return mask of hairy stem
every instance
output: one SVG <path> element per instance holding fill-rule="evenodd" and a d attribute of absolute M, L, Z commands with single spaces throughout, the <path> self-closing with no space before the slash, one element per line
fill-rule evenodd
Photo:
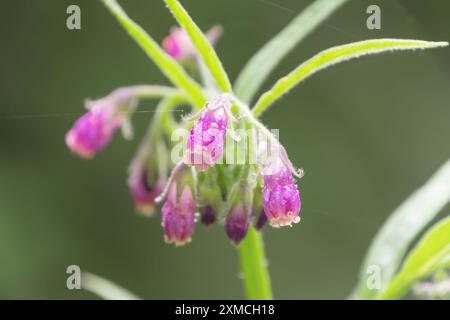
<path fill-rule="evenodd" d="M 239 250 L 241 269 L 247 298 L 251 300 L 268 300 L 273 299 L 269 273 L 266 260 L 262 235 L 251 226 L 250 227 L 247 235 L 240 245 Z"/>
<path fill-rule="evenodd" d="M 101 0 L 121 25 L 137 43 L 162 72 L 173 84 L 181 89 L 190 99 L 196 108 L 201 108 L 206 100 L 199 84 L 186 73 L 182 66 L 163 50 L 151 36 L 129 17 L 116 0 Z"/>
<path fill-rule="evenodd" d="M 157 85 L 131 85 L 133 86 L 122 87 L 116 90 L 121 90 L 128 91 L 130 94 L 132 96 L 139 99 L 154 98 L 158 98 L 177 95 L 182 97 L 185 96 L 181 90 L 177 88 L 167 86 Z"/>
<path fill-rule="evenodd" d="M 152 120 L 152 124 L 149 130 L 150 130 L 149 134 L 154 135 L 153 140 L 157 141 L 161 139 L 160 135 L 163 128 L 167 131 L 169 137 L 175 129 L 176 129 L 177 125 L 171 115 L 172 110 L 175 105 L 188 101 L 185 97 L 181 95 L 173 95 L 168 97 L 161 101 L 156 110 L 155 115 Z"/>

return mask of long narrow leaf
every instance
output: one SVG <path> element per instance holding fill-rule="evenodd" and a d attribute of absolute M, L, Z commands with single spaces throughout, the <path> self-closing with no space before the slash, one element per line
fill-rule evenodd
<path fill-rule="evenodd" d="M 163 74 L 175 85 L 184 91 L 197 108 L 199 108 L 203 106 L 206 100 L 201 90 L 201 87 L 197 84 L 171 56 L 165 53 L 154 39 L 129 17 L 115 0 L 101 0 L 123 27 L 160 69 Z"/>
<path fill-rule="evenodd" d="M 415 248 L 411 251 L 401 269 L 385 291 L 377 298 L 382 299 L 397 299 L 402 297 L 411 287 L 415 283 L 430 275 L 438 269 L 446 266 L 450 260 L 450 217 L 448 216 L 433 227 L 424 235 Z"/>
<path fill-rule="evenodd" d="M 178 22 L 187 32 L 196 48 L 215 80 L 220 89 L 225 92 L 231 92 L 232 88 L 227 75 L 214 49 L 200 29 L 191 18 L 187 12 L 177 0 L 164 0 L 167 5 Z"/>
<path fill-rule="evenodd" d="M 413 50 L 448 46 L 448 42 L 431 42 L 416 40 L 392 39 L 375 39 L 373 40 L 362 41 L 334 47 L 321 52 L 302 64 L 290 73 L 276 82 L 274 86 L 260 97 L 253 110 L 254 115 L 258 116 L 268 108 L 273 103 L 280 98 L 290 90 L 304 80 L 317 72 L 335 64 L 363 56 L 391 51 L 404 50 Z"/>
<path fill-rule="evenodd" d="M 84 272 L 81 276 L 81 285 L 82 289 L 89 291 L 97 295 L 103 299 L 108 300 L 141 300 L 137 296 L 125 289 L 110 281 L 90 273 Z"/>
<path fill-rule="evenodd" d="M 235 91 L 237 96 L 246 103 L 250 103 L 256 93 L 271 72 L 290 51 L 313 31 L 317 26 L 331 15 L 336 10 L 348 0 L 317 0 L 307 7 L 278 34 L 260 49 L 248 62 L 239 75 L 235 83 Z"/>
<path fill-rule="evenodd" d="M 400 205 L 388 219 L 377 234 L 370 247 L 361 269 L 360 280 L 355 292 L 355 298 L 370 299 L 374 297 L 379 293 L 378 290 L 370 290 L 367 288 L 368 268 L 374 265 L 379 267 L 381 271 L 381 289 L 385 288 L 390 281 L 397 270 L 404 255 L 411 243 L 421 231 L 439 212 L 446 204 L 450 202 L 450 159 L 423 185 L 423 186 L 412 194 L 404 203 Z"/>

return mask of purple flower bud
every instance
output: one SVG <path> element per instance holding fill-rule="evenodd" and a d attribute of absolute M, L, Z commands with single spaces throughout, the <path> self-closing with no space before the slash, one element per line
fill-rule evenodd
<path fill-rule="evenodd" d="M 264 175 L 264 181 L 263 196 L 264 210 L 271 225 L 277 227 L 291 225 L 300 221 L 300 217 L 299 214 L 301 206 L 300 195 L 291 173 L 284 165 L 279 170 L 272 174 L 268 175 Z"/>
<path fill-rule="evenodd" d="M 201 221 L 203 225 L 208 226 L 212 225 L 216 220 L 216 217 L 215 212 L 212 206 L 208 205 L 206 205 L 200 210 L 201 216 Z"/>
<path fill-rule="evenodd" d="M 186 164 L 194 166 L 201 171 L 205 171 L 209 166 L 213 166 L 219 160 L 223 153 L 225 136 L 227 131 L 230 104 L 227 96 L 223 95 L 219 95 L 208 103 L 197 121 L 192 128 L 187 140 L 187 151 Z"/>
<path fill-rule="evenodd" d="M 258 217 L 255 223 L 255 228 L 259 231 L 264 227 L 267 221 L 267 216 L 264 211 L 264 209 L 263 208 L 260 212 Z"/>
<path fill-rule="evenodd" d="M 168 243 L 175 243 L 176 246 L 185 244 L 190 241 L 194 231 L 195 223 L 195 201 L 191 190 L 188 185 L 185 186 L 181 195 L 177 202 L 177 184 L 173 183 L 170 188 L 166 201 L 162 208 L 162 226 L 164 230 L 165 240 Z"/>
<path fill-rule="evenodd" d="M 237 204 L 231 211 L 227 217 L 226 221 L 225 226 L 226 233 L 228 237 L 235 245 L 239 245 L 239 244 L 245 237 L 247 233 L 250 223 L 251 217 L 251 213 L 249 209 L 245 210 L 242 202 L 238 202 Z"/>
<path fill-rule="evenodd" d="M 67 133 L 65 138 L 67 146 L 74 152 L 80 156 L 88 159 L 93 157 L 96 153 L 104 148 L 109 142 L 120 125 L 120 119 L 114 115 L 114 109 L 106 105 L 98 105 L 100 106 L 95 106 L 77 120 L 72 128 Z"/>
<path fill-rule="evenodd" d="M 163 41 L 162 46 L 165 51 L 176 60 L 182 60 L 193 56 L 196 54 L 196 50 L 189 36 L 185 30 L 179 27 L 172 27 L 170 33 Z M 211 44 L 215 43 L 222 33 L 222 27 L 216 26 L 209 30 L 206 34 L 207 38 Z"/>
<path fill-rule="evenodd" d="M 149 185 L 147 171 L 142 165 L 135 164 L 131 166 L 128 180 L 128 184 L 130 192 L 135 204 L 136 209 L 138 212 L 148 216 L 152 215 L 155 205 L 155 198 L 161 193 L 163 188 L 163 184 L 160 180 L 153 184 L 155 185 Z"/>

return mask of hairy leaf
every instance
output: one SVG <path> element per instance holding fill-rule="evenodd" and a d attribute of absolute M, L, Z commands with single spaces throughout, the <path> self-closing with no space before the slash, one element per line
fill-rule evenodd
<path fill-rule="evenodd" d="M 250 59 L 239 75 L 235 83 L 235 91 L 237 96 L 246 103 L 250 103 L 256 93 L 271 72 L 290 51 L 305 38 L 323 21 L 343 4 L 349 0 L 317 0 L 307 7 L 276 36 L 266 44 Z"/>
<path fill-rule="evenodd" d="M 438 269 L 448 266 L 450 261 L 450 216 L 448 216 L 431 228 L 421 239 L 417 245 L 410 253 L 406 259 L 401 269 L 385 291 L 377 298 L 381 299 L 397 299 L 402 297 L 410 289 L 412 285 L 431 274 Z"/>
<path fill-rule="evenodd" d="M 302 64 L 290 73 L 276 82 L 274 86 L 260 97 L 252 111 L 255 116 L 259 116 L 263 112 L 273 103 L 294 87 L 307 78 L 317 72 L 335 64 L 366 55 L 376 54 L 391 51 L 423 49 L 448 46 L 448 42 L 431 42 L 416 40 L 392 39 L 376 39 L 372 40 L 362 41 L 334 47 L 321 52 L 316 55 Z"/>
<path fill-rule="evenodd" d="M 361 269 L 360 280 L 355 292 L 355 298 L 370 299 L 375 297 L 379 292 L 376 290 L 369 290 L 367 287 L 367 279 L 369 275 L 367 271 L 370 266 L 378 266 L 381 271 L 381 287 L 385 288 L 390 281 L 397 270 L 404 256 L 407 249 L 411 243 L 421 231 L 439 212 L 450 200 L 450 159 L 422 186 L 416 191 L 402 204 L 393 212 L 377 234 L 370 247 Z"/>
<path fill-rule="evenodd" d="M 106 300 L 141 300 L 139 298 L 127 290 L 110 281 L 93 274 L 85 272 L 81 276 L 81 285 L 82 289 L 89 291 L 93 293 Z"/>

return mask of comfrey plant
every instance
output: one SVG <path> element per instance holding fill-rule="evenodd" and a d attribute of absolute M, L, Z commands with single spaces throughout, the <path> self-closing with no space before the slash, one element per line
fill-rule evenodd
<path fill-rule="evenodd" d="M 138 212 L 151 216 L 161 202 L 161 219 L 165 242 L 177 245 L 187 244 L 193 237 L 197 220 L 207 226 L 217 222 L 224 225 L 226 235 L 239 249 L 246 290 L 249 298 L 270 299 L 272 295 L 260 231 L 266 223 L 274 227 L 292 226 L 300 221 L 301 199 L 296 179 L 303 177 L 303 171 L 294 168 L 276 135 L 260 122 L 259 116 L 289 91 L 311 75 L 334 64 L 367 55 L 398 50 L 412 50 L 447 46 L 447 42 L 434 42 L 398 39 L 375 39 L 337 46 L 319 53 L 276 82 L 272 88 L 253 102 L 254 96 L 262 83 L 282 58 L 311 31 L 347 0 L 319 0 L 312 4 L 278 35 L 259 51 L 247 64 L 233 86 L 213 47 L 222 33 L 222 27 L 216 26 L 204 34 L 177 0 L 164 0 L 180 26 L 171 29 L 161 46 L 128 16 L 115 0 L 101 0 L 129 34 L 175 86 L 140 85 L 120 88 L 101 99 L 86 102 L 87 113 L 77 120 L 66 136 L 66 144 L 75 153 L 84 158 L 91 158 L 105 147 L 120 128 L 126 137 L 132 137 L 130 119 L 142 98 L 156 98 L 161 100 L 151 124 L 129 168 L 128 186 Z M 192 107 L 192 115 L 178 120 L 173 115 L 174 107 L 183 104 Z"/>

